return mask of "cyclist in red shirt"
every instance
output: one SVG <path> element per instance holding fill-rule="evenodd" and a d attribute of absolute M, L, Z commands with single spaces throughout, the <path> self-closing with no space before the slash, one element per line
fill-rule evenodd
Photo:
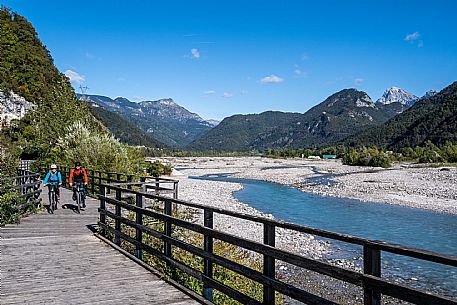
<path fill-rule="evenodd" d="M 88 183 L 88 177 L 85 169 L 81 167 L 81 163 L 79 162 L 75 162 L 75 167 L 70 172 L 69 179 L 69 183 L 70 187 L 72 187 L 74 183 L 83 182 L 86 187 Z M 73 192 L 73 200 L 76 200 L 76 190 L 74 187 Z M 85 207 L 85 203 L 84 201 L 83 207 Z"/>

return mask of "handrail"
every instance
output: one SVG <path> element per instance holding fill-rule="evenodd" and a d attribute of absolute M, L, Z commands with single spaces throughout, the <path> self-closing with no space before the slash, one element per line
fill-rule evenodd
<path fill-rule="evenodd" d="M 12 208 L 15 213 L 17 212 L 22 213 L 26 212 L 31 205 L 37 207 L 41 202 L 41 198 L 39 198 L 42 191 L 40 188 L 40 175 L 36 173 L 32 173 L 27 169 L 22 169 L 20 168 L 16 171 L 19 173 L 26 173 L 24 174 L 12 177 L 8 177 L 0 179 L 0 183 L 5 182 L 12 181 L 12 183 L 9 182 L 7 187 L 0 188 L 0 195 L 9 192 L 14 192 L 18 193 L 18 196 L 24 199 L 25 203 L 18 205 L 13 206 Z"/>
<path fill-rule="evenodd" d="M 0 178 L 0 182 L 6 181 L 19 179 L 26 178 L 34 177 L 38 177 L 41 175 L 39 174 L 29 174 L 25 175 L 22 175 L 11 177 Z"/>
<path fill-rule="evenodd" d="M 223 285 L 212 279 L 212 264 L 215 263 L 264 285 L 264 295 L 263 304 L 274 304 L 274 292 L 276 291 L 308 304 L 336 304 L 303 290 L 275 279 L 275 260 L 279 260 L 362 287 L 364 291 L 364 305 L 380 304 L 382 294 L 416 304 L 457 304 L 457 300 L 412 288 L 381 278 L 381 255 L 382 251 L 450 266 L 457 267 L 457 257 L 409 247 L 337 233 L 236 212 L 171 198 L 123 187 L 123 185 L 99 184 L 100 218 L 99 224 L 104 236 L 108 232 L 115 234 L 114 242 L 119 245 L 122 238 L 136 247 L 135 253 L 138 258 L 142 258 L 142 250 L 152 254 L 203 282 L 205 298 L 212 300 L 212 290 L 216 289 L 243 303 L 258 302 L 239 292 L 230 291 Z M 275 228 L 282 228 L 363 246 L 363 273 L 347 269 L 298 255 L 275 247 Z M 213 221 L 215 213 L 252 221 L 264 225 L 264 244 L 213 229 Z M 259 272 L 212 253 L 213 238 L 263 255 L 264 273 Z M 172 258 L 171 246 L 180 248 L 204 259 L 204 271 L 201 272 L 181 264 Z M 204 225 L 196 224 L 172 216 L 171 204 L 200 209 L 204 211 Z M 204 250 L 172 237 L 172 226 L 193 231 L 204 235 Z M 161 239 L 164 243 L 163 252 L 153 249 L 142 241 L 142 233 Z M 142 224 L 143 215 L 157 219 L 165 224 L 165 232 L 159 232 Z M 144 198 L 156 200 L 164 203 L 164 213 L 160 213 L 144 207 Z M 132 237 L 122 232 L 121 223 L 136 230 L 136 236 Z M 123 193 L 135 196 L 135 205 L 123 201 Z M 135 213 L 135 221 L 122 216 L 122 209 Z M 115 221 L 115 228 L 111 227 L 106 221 L 107 216 Z M 114 213 L 107 209 L 106 204 L 116 207 Z M 115 198 L 107 196 L 108 190 L 116 193 Z"/>
<path fill-rule="evenodd" d="M 178 185 L 179 181 L 174 179 L 159 177 L 146 176 L 135 174 L 129 174 L 89 169 L 86 169 L 89 181 L 88 191 L 94 196 L 98 193 L 100 185 L 105 184 L 101 182 L 106 182 L 106 184 L 119 184 L 130 183 L 130 186 L 142 186 L 145 188 L 153 189 L 157 195 L 166 192 L 171 192 L 174 199 L 178 199 Z M 62 174 L 62 177 L 64 188 L 67 184 L 67 179 L 72 168 L 68 166 L 58 166 Z M 167 188 L 160 185 L 167 184 L 172 184 L 172 187 Z"/>
<path fill-rule="evenodd" d="M 403 246 L 398 244 L 385 242 L 377 240 L 372 240 L 358 237 L 310 227 L 258 216 L 212 207 L 201 204 L 176 199 L 172 199 L 149 193 L 114 186 L 116 185 L 101 184 L 100 186 L 128 193 L 141 195 L 149 199 L 164 200 L 170 200 L 171 202 L 189 207 L 209 210 L 215 213 L 231 216 L 259 223 L 271 225 L 285 229 L 293 230 L 301 233 L 305 233 L 362 246 L 369 246 L 384 251 L 425 260 L 457 267 L 457 256 L 452 256 L 426 250 L 419 249 L 412 247 Z"/>

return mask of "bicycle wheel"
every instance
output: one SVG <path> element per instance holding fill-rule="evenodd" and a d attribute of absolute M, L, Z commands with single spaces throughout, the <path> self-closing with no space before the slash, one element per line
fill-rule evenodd
<path fill-rule="evenodd" d="M 57 208 L 58 199 L 57 201 L 57 195 L 55 192 L 53 198 L 54 196 L 54 205 L 53 210 L 55 211 Z"/>
<path fill-rule="evenodd" d="M 59 202 L 57 195 L 56 191 L 55 193 L 54 191 L 54 199 L 55 197 L 54 204 L 54 210 L 57 210 L 57 206 Z"/>
<path fill-rule="evenodd" d="M 54 195 L 56 194 L 52 191 L 50 191 L 49 194 L 49 207 L 48 211 L 53 214 L 54 212 L 54 198 L 55 200 Z"/>
<path fill-rule="evenodd" d="M 85 208 L 86 207 L 85 200 L 85 194 L 83 192 L 85 191 L 81 192 L 81 200 L 82 208 Z"/>
<path fill-rule="evenodd" d="M 80 213 L 81 207 L 81 193 L 78 189 L 77 192 L 77 209 L 78 213 Z"/>

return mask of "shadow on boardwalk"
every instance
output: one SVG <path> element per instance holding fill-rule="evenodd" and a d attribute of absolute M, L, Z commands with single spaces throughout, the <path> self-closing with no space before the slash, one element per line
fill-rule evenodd
<path fill-rule="evenodd" d="M 53 215 L 45 211 L 22 219 L 19 225 L 10 225 L 0 228 L 0 301 L 1 305 L 12 304 L 200 304 L 181 291 L 160 279 L 95 237 L 92 231 L 98 218 L 98 201 L 88 198 L 86 209 L 79 214 L 73 212 L 76 208 L 71 199 L 71 191 L 61 189 L 61 204 Z M 47 194 L 43 194 L 43 202 L 46 203 Z M 62 210 L 62 206 L 69 207 Z"/>

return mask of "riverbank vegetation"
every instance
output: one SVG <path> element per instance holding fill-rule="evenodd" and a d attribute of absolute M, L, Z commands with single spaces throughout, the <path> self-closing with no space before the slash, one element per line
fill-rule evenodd
<path fill-rule="evenodd" d="M 338 158 L 342 159 L 343 164 L 350 165 L 365 166 L 382 167 L 386 168 L 391 166 L 393 162 L 401 162 L 401 161 L 433 164 L 440 163 L 457 163 L 457 144 L 449 142 L 440 147 L 428 141 L 422 146 L 418 146 L 414 148 L 408 147 L 403 148 L 398 151 L 388 151 L 373 145 L 357 147 L 335 146 L 316 150 L 304 149 L 274 149 L 268 150 L 265 154 L 266 157 L 279 158 L 298 158 L 302 157 L 307 158 L 313 156 L 334 155 Z"/>

